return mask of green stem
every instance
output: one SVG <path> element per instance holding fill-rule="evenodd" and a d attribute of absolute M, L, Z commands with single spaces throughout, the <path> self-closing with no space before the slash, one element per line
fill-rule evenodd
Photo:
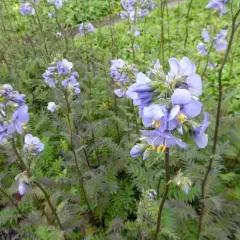
<path fill-rule="evenodd" d="M 186 19 L 186 32 L 184 45 L 184 49 L 186 49 L 188 39 L 189 33 L 189 17 L 191 8 L 193 1 L 194 0 L 190 0 L 190 4 L 189 5 L 187 14 Z"/>
<path fill-rule="evenodd" d="M 52 204 L 50 200 L 49 196 L 45 190 L 41 185 L 41 184 L 36 181 L 33 181 L 38 188 L 42 191 L 48 203 L 50 208 L 51 208 L 52 212 L 54 215 L 56 219 L 60 229 L 63 231 L 64 230 L 61 223 L 57 213 Z M 18 159 L 18 162 L 22 170 L 27 172 L 29 177 L 33 176 L 32 175 L 30 171 L 30 169 L 28 169 L 20 155 L 17 149 L 14 138 L 12 140 L 12 146 L 15 153 Z M 64 234 L 64 239 L 66 239 L 65 236 Z"/>
<path fill-rule="evenodd" d="M 164 195 L 161 201 L 159 206 L 157 222 L 156 229 L 155 238 L 153 239 L 157 240 L 158 233 L 160 232 L 161 221 L 163 208 L 168 195 L 169 189 L 170 185 L 169 187 L 170 176 L 169 159 L 169 148 L 167 148 L 165 152 L 165 171 L 166 177 L 165 190 Z"/>
<path fill-rule="evenodd" d="M 16 204 L 12 197 L 5 192 L 4 189 L 3 190 L 0 186 L 0 192 L 10 200 L 10 201 L 15 207 L 23 218 L 27 217 L 22 213 L 22 212 L 18 206 L 17 203 Z"/>

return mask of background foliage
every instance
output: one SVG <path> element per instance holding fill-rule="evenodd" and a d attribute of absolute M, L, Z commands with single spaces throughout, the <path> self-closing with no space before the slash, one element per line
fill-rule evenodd
<path fill-rule="evenodd" d="M 42 184 L 46 190 L 63 226 L 62 230 L 57 226 L 55 218 L 47 202 L 46 196 L 33 184 L 28 187 L 27 192 L 20 201 L 16 198 L 17 186 L 14 178 L 20 171 L 10 145 L 1 146 L 0 165 L 1 169 L 0 216 L 1 235 L 18 235 L 20 239 L 103 239 L 153 239 L 155 230 L 159 202 L 163 195 L 165 176 L 163 155 L 152 155 L 146 162 L 139 158 L 130 158 L 129 151 L 138 139 L 136 128 L 136 118 L 137 112 L 127 99 L 117 98 L 113 91 L 116 84 L 109 78 L 109 66 L 112 59 L 121 58 L 130 63 L 134 63 L 140 71 L 147 72 L 158 57 L 164 67 L 168 68 L 167 60 L 173 56 L 179 58 L 186 56 L 196 63 L 199 75 L 204 73 L 202 77 L 204 90 L 201 99 L 205 104 L 205 110 L 210 112 L 209 144 L 206 149 L 200 150 L 192 145 L 186 151 L 172 150 L 170 158 L 171 176 L 175 176 L 180 168 L 194 183 L 187 196 L 178 186 L 171 185 L 169 195 L 163 211 L 162 226 L 158 239 L 197 239 L 200 205 L 201 184 L 211 155 L 212 141 L 215 124 L 218 89 L 218 68 L 204 70 L 208 59 L 199 57 L 196 47 L 201 37 L 201 30 L 210 24 L 214 29 L 214 33 L 226 27 L 230 34 L 231 24 L 230 11 L 219 20 L 217 13 L 209 13 L 204 7 L 208 1 L 193 1 L 189 17 L 189 24 L 185 25 L 189 6 L 189 1 L 180 4 L 173 8 L 167 7 L 163 16 L 160 9 L 162 1 L 155 1 L 156 7 L 149 15 L 138 23 L 141 33 L 134 43 L 137 47 L 133 58 L 133 47 L 127 31 L 129 23 L 113 16 L 121 11 L 119 1 L 96 0 L 88 1 L 79 0 L 66 2 L 62 8 L 57 10 L 45 1 L 40 1 L 36 15 L 25 17 L 18 12 L 19 2 L 2 0 L 0 4 L 0 84 L 9 83 L 20 92 L 26 94 L 30 115 L 30 120 L 26 131 L 40 138 L 46 147 L 38 159 L 32 160 L 34 175 L 33 179 Z M 239 217 L 240 197 L 239 175 L 240 171 L 239 153 L 240 66 L 239 27 L 236 32 L 228 60 L 223 71 L 223 95 L 219 139 L 215 159 L 206 186 L 204 229 L 201 236 L 202 239 L 240 239 Z M 74 164 L 69 128 L 64 113 L 68 110 L 61 93 L 47 87 L 41 75 L 52 61 L 64 58 L 74 63 L 74 70 L 79 73 L 81 95 L 73 100 L 72 105 L 71 120 L 74 124 L 73 145 L 76 150 L 82 175 L 80 180 Z M 95 25 L 100 26 L 95 33 L 84 36 L 78 33 L 78 24 L 92 19 Z M 209 60 L 220 65 L 226 53 L 211 52 Z M 55 101 L 60 107 L 59 114 L 51 114 L 46 108 L 49 101 Z M 20 149 L 24 138 L 18 135 L 17 145 Z M 186 49 L 183 47 L 186 36 L 186 25 L 189 33 Z M 153 190 L 157 192 L 154 199 L 149 198 L 149 193 Z M 108 16 L 108 24 L 100 22 L 104 16 Z M 49 11 L 54 11 L 53 19 L 48 17 Z M 234 11 L 239 3 L 233 0 L 233 7 Z M 56 36 L 57 31 L 62 33 L 62 39 Z M 137 124 L 141 126 L 141 120 L 137 118 Z M 79 187 L 79 182 L 83 184 L 84 188 Z"/>

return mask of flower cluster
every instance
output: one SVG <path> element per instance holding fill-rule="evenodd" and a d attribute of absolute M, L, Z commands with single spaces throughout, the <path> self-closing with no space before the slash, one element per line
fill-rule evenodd
<path fill-rule="evenodd" d="M 153 0 L 123 0 L 121 1 L 121 5 L 124 10 L 124 11 L 121 12 L 120 15 L 122 19 L 129 18 L 129 20 L 133 21 L 137 18 L 142 18 L 149 14 L 149 11 L 153 10 L 154 6 L 154 3 L 151 1 Z"/>
<path fill-rule="evenodd" d="M 220 31 L 213 40 L 212 44 L 216 51 L 219 52 L 226 50 L 228 46 L 228 43 L 226 39 L 227 35 L 227 30 L 224 29 Z M 205 43 L 208 43 L 209 43 L 211 39 L 210 34 L 209 34 L 207 29 L 203 29 L 201 35 L 203 38 L 204 43 L 202 42 L 200 42 L 197 46 L 198 53 L 202 56 L 206 56 L 208 54 L 208 50 L 209 48 Z"/>
<path fill-rule="evenodd" d="M 206 7 L 207 9 L 212 8 L 216 10 L 218 13 L 219 11 L 219 15 L 221 18 L 223 14 L 228 12 L 227 11 L 227 10 L 225 5 L 230 1 L 228 0 L 210 0 L 210 1 L 207 5 Z"/>
<path fill-rule="evenodd" d="M 188 138 L 189 134 L 193 137 L 196 143 L 199 148 L 205 148 L 208 142 L 208 136 L 204 133 L 209 125 L 208 114 L 204 112 L 204 119 L 201 123 L 197 123 L 194 119 L 202 112 L 202 104 L 198 98 L 202 93 L 202 82 L 200 76 L 195 73 L 196 69 L 195 65 L 187 57 L 183 57 L 179 62 L 176 58 L 169 59 L 170 69 L 169 73 L 165 75 L 158 61 L 155 65 L 155 69 L 151 72 L 151 78 L 155 78 L 152 80 L 143 73 L 138 73 L 136 77 L 136 82 L 130 86 L 126 92 L 126 96 L 132 99 L 134 105 L 139 107 L 139 114 L 145 127 L 152 129 L 148 130 L 141 130 L 141 143 L 136 144 L 132 149 L 130 153 L 132 157 L 139 157 L 143 152 L 143 160 L 147 159 L 152 150 L 156 150 L 158 153 L 164 151 L 168 148 L 175 146 L 179 146 L 181 148 L 186 148 L 187 144 L 183 140 Z"/>
<path fill-rule="evenodd" d="M 25 3 L 20 3 L 19 9 L 20 13 L 24 16 L 29 15 L 33 15 L 35 14 L 35 10 L 29 2 L 23 2 Z"/>
<path fill-rule="evenodd" d="M 49 66 L 42 76 L 49 87 L 54 88 L 61 88 L 65 89 L 72 94 L 76 94 L 76 95 L 80 94 L 80 90 L 78 80 L 78 73 L 76 72 L 72 72 L 73 64 L 66 59 L 61 60 L 63 61 L 54 62 Z M 61 85 L 57 83 L 61 82 Z"/>
<path fill-rule="evenodd" d="M 130 65 L 123 60 L 121 59 L 115 59 L 111 61 L 110 71 L 110 75 L 111 77 L 114 81 L 116 85 L 116 86 L 121 87 L 114 90 L 115 94 L 119 97 L 122 97 L 126 95 L 126 93 L 127 89 L 130 84 L 131 80 L 135 78 L 138 71 L 133 65 Z"/>
<path fill-rule="evenodd" d="M 93 33 L 95 32 L 95 28 L 94 27 L 91 23 L 81 23 L 79 29 L 80 33 L 84 35 L 84 34 L 88 34 Z"/>
<path fill-rule="evenodd" d="M 4 84 L 4 85 L 0 87 L 0 145 L 4 144 L 7 140 L 12 138 L 14 133 L 17 132 L 18 134 L 22 134 L 25 125 L 29 120 L 28 108 L 26 104 L 25 103 L 25 96 L 24 94 L 20 94 L 16 91 L 8 84 Z"/>

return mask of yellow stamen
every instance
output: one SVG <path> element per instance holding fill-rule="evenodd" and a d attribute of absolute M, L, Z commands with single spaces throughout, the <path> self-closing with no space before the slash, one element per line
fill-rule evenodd
<path fill-rule="evenodd" d="M 165 145 L 159 145 L 157 148 L 157 153 L 164 152 L 166 150 L 167 146 Z"/>
<path fill-rule="evenodd" d="M 185 122 L 187 118 L 188 117 L 183 114 L 179 114 L 177 117 L 177 120 L 181 123 Z"/>
<path fill-rule="evenodd" d="M 155 150 L 155 145 L 154 144 L 150 145 L 152 146 L 152 150 Z"/>
<path fill-rule="evenodd" d="M 153 126 L 154 124 L 156 129 L 160 127 L 162 124 L 159 120 L 154 120 L 152 123 Z"/>

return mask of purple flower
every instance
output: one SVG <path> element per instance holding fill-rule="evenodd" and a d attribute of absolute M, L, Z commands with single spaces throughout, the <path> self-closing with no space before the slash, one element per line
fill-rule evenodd
<path fill-rule="evenodd" d="M 202 56 L 206 56 L 208 53 L 207 49 L 208 51 L 208 47 L 203 43 L 201 42 L 197 45 L 197 49 L 200 55 Z"/>
<path fill-rule="evenodd" d="M 35 13 L 35 9 L 32 7 L 31 6 L 29 2 L 23 2 L 25 3 L 20 3 L 20 5 L 19 10 L 21 14 L 25 16 L 29 14 L 30 15 L 34 15 Z"/>
<path fill-rule="evenodd" d="M 17 91 L 13 90 L 12 86 L 8 84 L 4 84 L 0 90 L 0 96 L 2 96 L 6 99 L 15 103 L 20 104 L 18 105 L 23 105 L 25 102 L 25 95 L 23 94 L 19 94 Z"/>
<path fill-rule="evenodd" d="M 147 143 L 152 146 L 152 150 L 157 150 L 157 152 L 166 151 L 164 150 L 168 147 L 176 146 L 176 145 L 182 148 L 186 148 L 187 146 L 187 144 L 181 140 L 177 138 L 172 134 L 167 132 L 161 132 L 157 130 L 142 130 L 140 131 L 142 135 L 147 137 Z"/>
<path fill-rule="evenodd" d="M 95 30 L 94 26 L 90 23 L 81 23 L 79 29 L 80 33 L 83 34 L 87 34 L 94 33 L 95 31 Z"/>
<path fill-rule="evenodd" d="M 203 36 L 204 42 L 209 42 L 210 40 L 210 36 L 207 30 L 205 29 L 203 29 L 201 34 L 202 38 Z"/>
<path fill-rule="evenodd" d="M 149 10 L 145 9 L 142 9 L 138 11 L 138 15 L 141 19 L 142 18 L 148 15 L 149 14 Z"/>
<path fill-rule="evenodd" d="M 23 151 L 28 154 L 30 154 L 34 156 L 39 154 L 40 153 L 44 150 L 44 145 L 40 140 L 39 138 L 35 137 L 34 138 L 31 134 L 27 134 L 26 136 L 25 134 L 25 143 L 24 141 Z"/>
<path fill-rule="evenodd" d="M 202 84 L 201 77 L 197 74 L 195 73 L 196 69 L 195 64 L 188 59 L 187 57 L 183 57 L 179 62 L 176 58 L 170 58 L 169 60 L 170 68 L 170 72 L 169 74 L 170 78 L 174 78 L 185 77 L 184 83 L 179 86 L 184 87 L 184 85 L 187 85 L 187 87 L 191 94 L 197 96 L 201 95 L 202 91 Z"/>
<path fill-rule="evenodd" d="M 221 30 L 217 35 L 214 40 L 214 43 L 213 44 L 217 52 L 223 51 L 227 49 L 228 45 L 228 42 L 226 40 L 227 34 L 227 30 Z"/>
<path fill-rule="evenodd" d="M 24 172 L 19 174 L 15 177 L 15 181 L 19 182 L 18 183 L 18 191 L 20 195 L 24 195 L 26 191 L 26 187 L 29 183 L 29 180 L 27 175 L 26 172 Z"/>
<path fill-rule="evenodd" d="M 217 67 L 217 63 L 209 63 L 207 67 L 207 68 L 211 70 Z"/>
<path fill-rule="evenodd" d="M 195 141 L 199 148 L 205 148 L 207 146 L 208 142 L 208 135 L 204 133 L 210 124 L 209 119 L 209 114 L 206 112 L 204 112 L 204 121 L 203 119 L 201 127 L 195 128 L 194 131 L 194 137 Z"/>
<path fill-rule="evenodd" d="M 118 97 L 122 97 L 126 96 L 126 90 L 122 89 L 115 89 L 114 92 Z"/>
<path fill-rule="evenodd" d="M 126 63 L 121 59 L 115 59 L 111 61 L 110 71 L 110 75 L 112 79 L 116 82 L 120 82 L 118 83 L 122 84 L 126 82 L 130 82 L 130 80 L 124 72 L 123 68 L 124 68 Z"/>
<path fill-rule="evenodd" d="M 149 191 L 149 197 L 152 201 L 157 195 L 157 192 L 153 190 L 152 189 L 150 193 Z"/>
<path fill-rule="evenodd" d="M 227 0 L 210 0 L 210 1 L 205 8 L 212 8 L 219 12 L 219 16 L 222 17 L 222 13 L 223 14 L 227 12 L 226 6 L 225 8 L 225 4 L 229 1 Z"/>
<path fill-rule="evenodd" d="M 192 98 L 191 95 L 191 94 L 188 90 L 184 89 L 176 89 L 173 94 L 172 93 L 171 100 L 172 104 L 186 104 L 190 102 Z"/>
<path fill-rule="evenodd" d="M 131 28 L 131 33 L 133 33 L 133 36 L 136 37 L 140 36 L 140 29 L 137 27 L 133 28 Z"/>
<path fill-rule="evenodd" d="M 64 74 L 65 75 L 70 73 L 73 66 L 72 62 L 70 62 L 66 59 L 62 59 L 64 60 L 58 62 L 57 65 L 58 74 L 60 75 Z"/>
<path fill-rule="evenodd" d="M 121 5 L 124 10 L 129 11 L 134 11 L 134 5 L 136 1 L 137 0 L 121 0 Z"/>
<path fill-rule="evenodd" d="M 144 149 L 143 146 L 143 144 L 137 144 L 131 149 L 130 153 L 131 157 L 137 157 L 141 155 Z"/>
<path fill-rule="evenodd" d="M 172 130 L 186 121 L 199 115 L 201 111 L 202 107 L 202 103 L 199 101 L 195 100 L 191 100 L 191 101 L 185 104 L 181 105 L 174 105 L 171 110 L 169 115 L 168 124 L 168 130 Z"/>
<path fill-rule="evenodd" d="M 56 104 L 53 102 L 49 102 L 47 108 L 50 112 L 54 112 L 56 109 Z"/>
<path fill-rule="evenodd" d="M 78 95 L 79 94 L 80 94 L 79 82 L 78 84 L 76 77 L 73 74 L 71 77 L 62 81 L 62 86 L 72 92 L 72 91 L 76 92 L 74 93 Z"/>
<path fill-rule="evenodd" d="M 146 75 L 140 72 L 139 74 L 138 72 L 136 79 L 136 83 L 132 84 L 128 89 L 126 93 L 126 94 L 129 98 L 133 99 L 133 104 L 136 106 L 144 107 L 149 105 L 151 100 L 152 100 L 153 92 L 152 94 L 149 90 L 152 88 L 148 83 L 152 82 L 151 81 Z"/>
<path fill-rule="evenodd" d="M 57 9 L 61 8 L 63 5 L 63 1 L 61 0 L 47 0 L 48 3 L 53 4 L 55 5 Z"/>
<path fill-rule="evenodd" d="M 16 130 L 19 134 L 22 134 L 23 132 L 23 128 L 24 124 L 26 124 L 29 120 L 28 107 L 25 105 L 21 106 L 14 112 L 14 113 L 12 117 L 12 121 L 10 125 L 9 124 L 8 132 L 9 134 L 13 134 Z"/>
<path fill-rule="evenodd" d="M 144 107 L 143 110 L 142 120 L 143 124 L 145 127 L 149 127 L 151 126 L 157 129 L 162 132 L 164 132 L 165 131 L 167 127 L 168 113 L 167 107 L 164 105 L 162 105 L 153 103 L 148 106 L 149 107 Z"/>

